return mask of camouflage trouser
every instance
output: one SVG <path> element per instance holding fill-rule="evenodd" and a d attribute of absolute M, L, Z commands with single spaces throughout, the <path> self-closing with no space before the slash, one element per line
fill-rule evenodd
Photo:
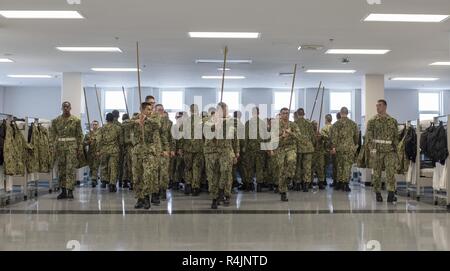
<path fill-rule="evenodd" d="M 133 188 L 135 192 L 136 197 L 142 199 L 144 198 L 145 194 L 143 194 L 143 188 L 142 190 L 143 182 L 143 173 L 144 169 L 143 164 L 143 156 L 140 151 L 136 147 L 132 149 L 132 174 Z"/>
<path fill-rule="evenodd" d="M 332 177 L 335 182 L 338 180 L 337 177 L 337 166 L 336 155 L 332 155 L 327 151 L 324 156 L 325 160 L 324 168 L 325 176 L 327 176 L 327 172 L 328 168 L 331 162 L 332 166 Z"/>
<path fill-rule="evenodd" d="M 247 184 L 252 183 L 253 183 L 253 176 L 256 176 L 256 182 L 259 183 L 263 183 L 264 181 L 264 168 L 266 160 L 265 157 L 265 153 L 261 151 L 256 151 L 258 152 L 246 152 L 243 157 L 243 161 L 244 177 L 243 183 Z"/>
<path fill-rule="evenodd" d="M 312 180 L 311 176 L 312 168 L 311 170 L 313 153 L 297 153 L 296 163 L 295 174 L 295 181 L 297 182 L 301 182 L 310 183 Z"/>
<path fill-rule="evenodd" d="M 279 167 L 278 163 L 277 158 L 274 154 L 274 156 L 269 156 L 268 154 L 267 159 L 267 167 L 265 167 L 264 175 L 265 181 L 266 183 L 271 184 L 278 185 Z"/>
<path fill-rule="evenodd" d="M 234 183 L 237 183 L 238 181 L 238 173 L 242 180 L 246 179 L 245 177 L 245 173 L 242 160 L 241 157 L 237 162 L 237 163 L 233 165 L 232 170 L 232 178 Z"/>
<path fill-rule="evenodd" d="M 89 164 L 90 175 L 89 175 L 91 180 L 97 180 L 98 176 L 98 172 L 100 164 L 99 160 L 94 157 L 91 157 L 90 156 L 88 166 Z"/>
<path fill-rule="evenodd" d="M 373 169 L 373 174 L 372 178 L 374 190 L 376 192 L 380 192 L 381 188 L 381 179 L 382 171 L 385 170 L 386 176 L 386 183 L 387 191 L 391 192 L 395 191 L 396 187 L 395 174 L 398 161 L 398 155 L 394 152 L 387 152 L 383 153 L 378 152 L 375 154 L 371 153 L 370 157 L 371 165 Z"/>
<path fill-rule="evenodd" d="M 293 150 L 278 150 L 276 154 L 276 158 L 278 162 L 278 178 L 279 182 L 278 184 L 280 193 L 286 193 L 288 190 L 288 184 L 293 178 L 295 174 L 296 164 L 296 160 L 297 154 L 295 149 Z"/>
<path fill-rule="evenodd" d="M 148 195 L 152 193 L 158 193 L 160 188 L 159 176 L 158 172 L 160 167 L 160 163 L 159 159 L 162 157 L 151 154 L 145 154 L 143 160 L 143 179 L 142 177 L 143 182 L 142 191 L 144 195 Z"/>
<path fill-rule="evenodd" d="M 318 179 L 318 181 L 323 181 L 325 178 L 325 170 L 324 172 L 325 164 L 325 158 L 323 154 L 323 152 L 314 152 L 312 159 L 312 175 L 313 177 L 315 172 Z"/>
<path fill-rule="evenodd" d="M 176 163 L 176 157 L 172 157 L 170 158 L 169 167 L 169 180 L 174 180 L 175 169 Z"/>
<path fill-rule="evenodd" d="M 160 157 L 159 179 L 160 190 L 161 189 L 166 190 L 168 189 L 169 177 L 169 171 L 170 161 L 170 157 Z"/>
<path fill-rule="evenodd" d="M 183 155 L 185 167 L 184 172 L 185 170 L 185 182 L 192 185 L 192 188 L 200 188 L 201 176 L 203 170 L 204 162 L 204 157 L 202 152 L 198 153 L 185 152 Z"/>
<path fill-rule="evenodd" d="M 212 199 L 217 199 L 219 195 L 219 189 L 224 189 L 225 196 L 231 196 L 232 180 L 232 173 L 233 159 L 231 154 L 221 153 L 206 153 L 205 156 L 205 166 L 208 182 L 209 188 L 209 192 Z"/>
<path fill-rule="evenodd" d="M 117 179 L 121 181 L 122 179 L 123 181 L 124 170 L 124 166 L 123 168 L 125 156 L 125 152 L 126 151 L 122 150 L 118 152 L 117 167 Z"/>
<path fill-rule="evenodd" d="M 183 178 L 185 165 L 184 164 L 184 159 L 181 157 L 177 156 L 175 161 L 173 177 L 175 182 L 181 182 Z"/>
<path fill-rule="evenodd" d="M 124 181 L 131 181 L 132 179 L 132 148 L 130 147 L 126 147 L 123 154 L 124 155 L 123 159 L 123 163 L 122 172 L 123 172 L 122 179 Z"/>
<path fill-rule="evenodd" d="M 337 178 L 338 182 L 347 183 L 349 182 L 349 179 L 351 175 L 351 169 L 354 162 L 354 160 L 355 156 L 353 152 L 337 152 L 336 156 L 337 168 Z"/>
<path fill-rule="evenodd" d="M 77 155 L 77 147 L 75 142 L 58 142 L 57 150 L 55 157 L 57 159 L 57 163 L 59 179 L 59 185 L 61 188 L 65 188 L 69 190 L 73 190 L 76 182 L 76 171 L 78 162 Z"/>
<path fill-rule="evenodd" d="M 107 183 L 112 184 L 116 184 L 119 172 L 118 162 L 119 158 L 119 154 L 117 153 L 105 153 L 103 159 L 104 159 L 105 169 L 104 175 L 102 175 L 106 178 L 104 179 Z"/>

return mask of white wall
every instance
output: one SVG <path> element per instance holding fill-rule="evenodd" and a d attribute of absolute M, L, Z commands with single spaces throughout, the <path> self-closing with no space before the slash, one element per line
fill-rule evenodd
<path fill-rule="evenodd" d="M 385 98 L 388 104 L 388 114 L 397 119 L 398 122 L 403 123 L 409 120 L 413 120 L 419 118 L 418 101 L 418 90 L 412 89 L 389 89 L 385 91 Z M 375 108 L 375 105 L 372 106 Z"/>
<path fill-rule="evenodd" d="M 61 91 L 60 87 L 5 87 L 3 97 L 3 109 L 4 113 L 12 114 L 18 117 L 36 117 L 48 119 L 52 119 L 59 115 L 61 111 Z"/>

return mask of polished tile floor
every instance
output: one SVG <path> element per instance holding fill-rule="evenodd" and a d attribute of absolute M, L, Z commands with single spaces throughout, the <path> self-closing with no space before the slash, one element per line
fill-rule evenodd
<path fill-rule="evenodd" d="M 389 250 L 450 250 L 450 217 L 446 208 L 399 197 L 398 204 L 376 203 L 371 188 L 364 188 L 354 185 L 352 193 L 336 192 L 329 188 L 325 191 L 304 192 L 291 192 L 287 203 L 281 202 L 277 194 L 266 192 L 256 194 L 252 192 L 234 194 L 232 205 L 228 207 L 220 206 L 218 210 L 210 210 L 210 201 L 206 193 L 195 199 L 180 192 L 168 193 L 168 200 L 159 206 L 154 206 L 149 210 L 137 210 L 133 208 L 135 200 L 131 192 L 125 190 L 111 195 L 104 189 L 78 188 L 73 201 L 56 201 L 56 194 L 45 195 L 35 199 L 0 208 L 0 250 L 67 250 L 71 243 L 78 243 L 81 250 L 370 250 L 374 249 Z"/>

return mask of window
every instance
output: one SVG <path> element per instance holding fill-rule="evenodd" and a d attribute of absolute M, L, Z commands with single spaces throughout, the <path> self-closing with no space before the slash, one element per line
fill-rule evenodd
<path fill-rule="evenodd" d="M 422 120 L 433 120 L 433 118 L 440 115 L 442 110 L 440 109 L 442 108 L 441 103 L 442 99 L 441 98 L 441 93 L 439 92 L 421 91 L 423 92 L 419 92 L 419 119 Z"/>
<path fill-rule="evenodd" d="M 343 107 L 347 107 L 349 112 L 348 118 L 352 118 L 352 92 L 348 91 L 330 91 L 330 113 L 333 117 L 333 123 L 337 121 L 336 114 L 341 111 L 339 110 Z"/>
<path fill-rule="evenodd" d="M 161 103 L 164 107 L 165 111 L 167 111 L 169 116 L 169 119 L 174 122 L 175 122 L 175 116 L 177 112 L 182 111 L 183 111 L 184 107 L 183 108 L 184 102 L 184 91 L 182 90 L 161 90 Z"/>
<path fill-rule="evenodd" d="M 234 111 L 240 110 L 240 91 L 224 91 L 223 93 L 223 97 L 222 101 L 227 104 L 229 113 L 232 117 Z M 221 94 L 219 90 L 218 97 L 218 102 L 220 102 L 220 96 Z"/>
<path fill-rule="evenodd" d="M 285 107 L 287 108 L 289 107 L 291 91 L 275 91 L 273 97 L 274 103 L 273 101 L 272 110 L 274 116 L 279 113 L 281 109 Z M 292 114 L 290 116 L 290 120 L 293 120 L 293 111 L 294 113 L 297 107 L 296 102 L 297 101 L 296 96 L 296 92 L 294 91 L 292 99 L 291 110 Z"/>
<path fill-rule="evenodd" d="M 104 104 L 105 115 L 104 115 L 106 118 L 106 113 L 110 113 L 114 110 L 118 110 L 120 114 L 119 118 L 119 122 L 122 122 L 122 116 L 127 113 L 126 112 L 126 107 L 124 99 L 123 92 L 121 91 L 106 91 L 104 92 L 105 96 L 105 106 Z"/>

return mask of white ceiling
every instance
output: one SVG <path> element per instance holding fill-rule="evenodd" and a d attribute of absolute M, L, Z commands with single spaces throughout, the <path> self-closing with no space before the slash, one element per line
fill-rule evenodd
<path fill-rule="evenodd" d="M 362 76 L 367 73 L 386 74 L 386 87 L 391 88 L 450 88 L 450 67 L 429 67 L 430 62 L 441 61 L 450 61 L 450 20 L 440 23 L 370 23 L 361 21 L 369 13 L 419 13 L 450 14 L 450 0 L 381 0 L 382 5 L 369 5 L 366 0 L 244 0 L 151 0 L 81 0 L 81 5 L 69 5 L 66 0 L 0 0 L 0 9 L 78 10 L 85 16 L 85 20 L 21 20 L 0 18 L 0 58 L 8 53 L 15 63 L 0 63 L 0 85 L 60 85 L 61 72 L 83 72 L 85 86 L 137 86 L 136 73 L 100 73 L 90 71 L 91 67 L 136 67 L 135 41 L 141 42 L 142 86 L 167 87 L 220 87 L 220 80 L 202 80 L 201 75 L 220 75 L 217 64 L 194 64 L 197 58 L 222 58 L 222 49 L 226 44 L 229 48 L 229 59 L 253 59 L 253 65 L 229 65 L 232 69 L 227 75 L 245 75 L 247 80 L 226 80 L 225 88 L 246 87 L 290 87 L 291 78 L 278 76 L 279 72 L 290 72 L 294 63 L 313 69 L 356 69 L 357 73 L 353 75 L 318 75 L 306 74 L 300 68 L 296 87 L 315 87 L 321 79 L 327 88 L 357 88 L 361 86 Z M 324 51 L 298 53 L 297 48 L 299 44 L 319 44 L 329 48 L 348 48 L 391 49 L 390 54 L 378 56 L 350 56 L 351 63 L 344 65 L 340 63 L 341 55 L 325 55 Z M 261 32 L 261 38 L 256 40 L 212 40 L 188 38 L 187 31 L 234 31 Z M 124 53 L 64 53 L 56 50 L 54 46 L 119 46 Z M 442 78 L 436 82 L 392 82 L 387 79 L 394 76 L 429 76 Z M 54 74 L 56 79 L 7 79 L 6 74 L 28 74 Z"/>

